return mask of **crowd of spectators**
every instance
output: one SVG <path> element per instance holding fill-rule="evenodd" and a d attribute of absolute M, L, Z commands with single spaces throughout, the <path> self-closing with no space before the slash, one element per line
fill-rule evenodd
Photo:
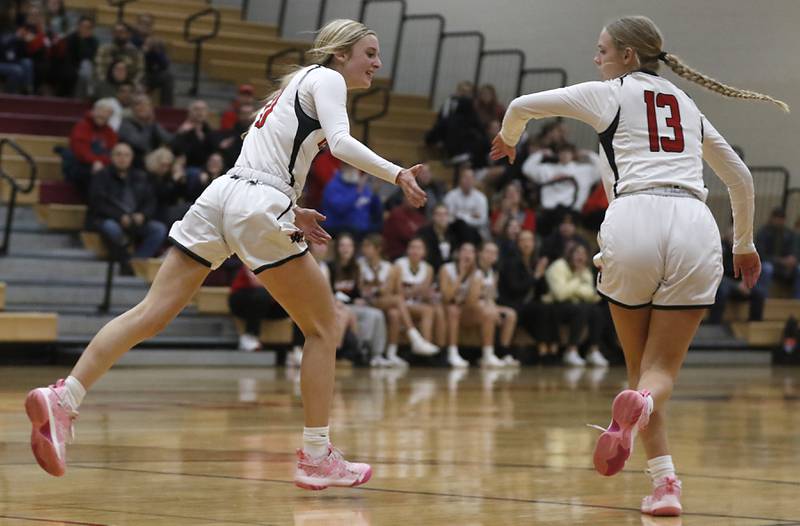
<path fill-rule="evenodd" d="M 473 327 L 481 348 L 481 363 L 489 367 L 515 366 L 521 361 L 555 361 L 558 357 L 570 366 L 605 365 L 619 354 L 607 308 L 595 290 L 590 238 L 598 229 L 607 206 L 595 153 L 574 147 L 561 120 L 549 121 L 520 141 L 516 165 L 489 160 L 489 140 L 500 128 L 505 109 L 492 85 L 475 86 L 463 81 L 443 104 L 424 142 L 453 167 L 453 182 L 437 181 L 428 170 L 418 178 L 429 199 L 425 209 L 414 209 L 398 190 L 387 192 L 374 179 L 324 152 L 313 163 L 303 204 L 318 209 L 328 218 L 323 226 L 336 238 L 330 261 L 321 247 L 312 247 L 331 283 L 343 323 L 341 342 L 351 356 L 376 366 L 405 366 L 397 351 L 403 333 L 416 354 L 438 354 L 454 368 L 467 365 L 458 340 Z M 210 124 L 208 104 L 200 99 L 190 103 L 186 120 L 171 133 L 155 119 L 154 96 L 163 107 L 174 103 L 174 81 L 164 43 L 154 36 L 154 16 L 142 13 L 133 24 L 115 23 L 110 42 L 100 43 L 93 19 L 66 11 L 63 0 L 21 1 L 19 9 L 0 10 L 0 74 L 7 92 L 64 96 L 93 101 L 92 108 L 74 125 L 64 157 L 64 176 L 88 203 L 87 227 L 100 233 L 125 274 L 132 272 L 130 258 L 155 256 L 165 249 L 166 233 L 210 183 L 235 163 L 258 103 L 251 85 L 243 84 L 216 129 Z M 800 299 L 800 237 L 784 226 L 782 211 L 776 210 L 756 239 L 765 266 L 757 288 L 745 290 L 733 279 L 730 257 L 725 262 L 726 275 L 708 321 L 719 324 L 727 300 L 749 300 L 751 320 L 762 319 L 766 295 L 773 280 L 786 282 Z M 236 279 L 233 312 L 247 312 L 248 300 L 262 316 L 249 316 L 241 348 L 257 349 L 257 320 L 285 315 L 260 293 L 251 292 L 257 282 L 243 270 Z M 516 330 L 529 333 L 534 343 L 529 354 L 512 347 Z M 723 254 L 730 255 L 730 233 L 723 237 Z"/>

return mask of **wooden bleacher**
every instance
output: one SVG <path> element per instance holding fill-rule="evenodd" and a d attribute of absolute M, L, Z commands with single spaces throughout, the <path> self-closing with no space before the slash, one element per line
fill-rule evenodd
<path fill-rule="evenodd" d="M 6 284 L 0 281 L 0 344 L 13 343 L 39 343 L 52 342 L 57 339 L 58 327 L 58 315 L 54 313 L 24 312 L 1 312 L 5 310 Z"/>
<path fill-rule="evenodd" d="M 37 220 L 51 230 L 66 231 L 81 231 L 85 226 L 85 222 L 87 210 L 87 206 L 85 205 L 50 203 L 52 204 L 35 204 L 34 209 Z"/>

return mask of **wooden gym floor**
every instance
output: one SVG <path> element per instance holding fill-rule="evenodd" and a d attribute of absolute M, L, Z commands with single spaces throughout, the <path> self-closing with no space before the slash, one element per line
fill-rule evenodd
<path fill-rule="evenodd" d="M 680 519 L 652 519 L 639 515 L 638 502 L 648 488 L 641 448 L 636 451 L 624 472 L 607 480 L 591 470 L 591 453 L 596 435 L 585 423 L 608 424 L 610 401 L 623 384 L 622 368 L 605 372 L 530 368 L 510 373 L 470 370 L 464 375 L 444 369 L 380 370 L 339 370 L 332 425 L 333 439 L 349 458 L 373 463 L 374 477 L 363 489 L 331 489 L 321 492 L 307 492 L 292 486 L 293 452 L 300 439 L 302 418 L 295 373 L 282 369 L 115 369 L 100 382 L 83 405 L 75 444 L 70 447 L 67 476 L 56 480 L 38 469 L 28 447 L 29 428 L 21 405 L 27 390 L 62 376 L 66 369 L 0 367 L 0 524 L 17 525 L 348 525 L 602 525 L 800 525 L 800 369 L 697 367 L 684 369 L 671 410 L 673 456 L 684 485 L 685 515 Z"/>

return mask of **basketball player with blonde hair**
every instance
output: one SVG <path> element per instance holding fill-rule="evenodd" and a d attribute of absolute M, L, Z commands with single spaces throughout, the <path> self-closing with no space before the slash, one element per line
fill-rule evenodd
<path fill-rule="evenodd" d="M 515 147 L 528 119 L 560 116 L 571 117 L 591 125 L 600 135 L 604 185 L 610 204 L 598 237 L 600 252 L 593 258 L 599 269 L 597 291 L 606 298 L 625 354 L 630 388 L 618 394 L 613 403 L 611 425 L 599 436 L 593 456 L 596 470 L 607 477 L 620 471 L 629 457 L 637 431 L 642 435 L 654 491 L 642 501 L 641 512 L 654 515 L 681 515 L 681 488 L 668 448 L 665 409 L 685 355 L 707 307 L 712 305 L 722 275 L 721 242 L 717 226 L 705 203 L 707 192 L 702 180 L 702 163 L 705 159 L 728 188 L 734 217 L 733 267 L 748 288 L 754 286 L 762 269 L 753 241 L 754 188 L 750 171 L 682 89 L 657 74 L 661 62 L 681 77 L 726 97 L 772 102 L 788 112 L 787 104 L 766 95 L 727 86 L 687 66 L 675 55 L 664 51 L 662 35 L 650 18 L 637 16 L 621 18 L 606 26 L 600 34 L 594 60 L 604 80 L 519 97 L 512 102 L 492 146 L 491 157 L 515 159 Z"/>
<path fill-rule="evenodd" d="M 25 406 L 33 427 L 31 445 L 37 461 L 48 473 L 59 476 L 65 473 L 65 444 L 71 437 L 73 421 L 86 391 L 131 347 L 159 333 L 189 302 L 209 272 L 235 252 L 290 315 L 306 337 L 300 376 L 305 425 L 302 448 L 297 451 L 296 485 L 306 489 L 323 489 L 329 486 L 358 486 L 371 478 L 370 465 L 347 462 L 329 442 L 329 414 L 334 385 L 336 335 L 337 331 L 333 297 L 326 279 L 308 250 L 306 242 L 326 242 L 331 238 L 318 223 L 326 218 L 314 210 L 297 207 L 312 158 L 326 145 L 337 158 L 402 188 L 406 197 L 415 207 L 423 206 L 427 198 L 415 180 L 421 164 L 406 170 L 381 158 L 351 136 L 346 106 L 347 90 L 368 88 L 381 64 L 377 34 L 354 20 L 334 20 L 320 30 L 308 55 L 313 64 L 299 69 L 284 79 L 282 89 L 272 95 L 251 125 L 238 160 L 228 174 L 214 180 L 180 221 L 174 224 L 169 235 L 173 245 L 143 301 L 102 328 L 90 343 L 67 379 L 29 392 Z"/>

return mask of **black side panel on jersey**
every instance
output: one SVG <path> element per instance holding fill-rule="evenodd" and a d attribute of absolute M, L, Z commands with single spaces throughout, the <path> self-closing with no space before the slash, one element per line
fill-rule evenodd
<path fill-rule="evenodd" d="M 300 86 L 307 75 L 313 70 L 324 66 L 319 66 L 308 70 L 298 83 L 295 98 L 294 106 L 295 112 L 298 122 L 298 126 L 293 145 L 293 149 L 290 158 L 288 168 L 291 178 L 290 185 L 294 187 L 295 179 L 293 171 L 300 148 L 307 137 L 316 130 L 321 129 L 321 125 L 319 121 L 311 118 L 302 110 L 299 99 L 299 92 Z"/>
<path fill-rule="evenodd" d="M 614 174 L 615 183 L 613 187 L 614 197 L 617 197 L 617 186 L 619 179 L 618 169 L 615 160 L 615 156 L 613 146 L 613 140 L 619 124 L 621 107 L 612 122 L 606 130 L 599 134 L 599 141 L 602 146 L 608 162 Z"/>

